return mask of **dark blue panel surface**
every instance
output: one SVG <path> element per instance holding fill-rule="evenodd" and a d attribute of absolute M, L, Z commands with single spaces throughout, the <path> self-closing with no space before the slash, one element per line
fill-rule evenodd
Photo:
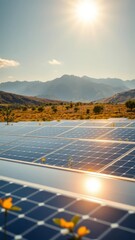
<path fill-rule="evenodd" d="M 69 222 L 74 215 L 80 215 L 81 219 L 76 228 L 76 230 L 81 226 L 86 226 L 91 232 L 84 238 L 85 240 L 92 239 L 100 240 L 105 239 L 105 240 L 116 239 L 134 239 L 135 235 L 134 223 L 135 217 L 135 212 L 129 212 L 126 210 L 113 207 L 106 205 L 102 206 L 102 201 L 101 203 L 90 201 L 83 199 L 79 195 L 77 198 L 73 197 L 67 195 L 59 194 L 42 189 L 42 186 L 40 186 L 40 190 L 34 187 L 24 186 L 19 184 L 20 189 L 17 191 L 18 183 L 9 183 L 8 181 L 2 180 L 3 184 L 7 187 L 9 192 L 11 186 L 11 190 L 10 194 L 14 201 L 17 195 L 18 199 L 16 205 L 23 209 L 19 212 L 11 212 L 9 211 L 7 219 L 6 228 L 6 233 L 5 230 L 5 218 L 4 211 L 0 209 L 0 237 L 8 239 L 15 239 L 19 234 L 19 238 L 23 240 L 37 239 L 60 240 L 68 239 L 70 236 L 63 236 L 61 232 L 61 228 L 53 222 L 53 218 L 63 218 Z M 12 186 L 16 186 L 16 191 L 12 192 L 13 188 Z M 35 190 L 35 191 L 31 193 L 30 189 Z M 23 197 L 25 192 L 27 196 Z M 80 200 L 77 200 L 79 196 Z"/>
<path fill-rule="evenodd" d="M 78 200 L 78 201 L 68 207 L 67 208 L 68 211 L 81 214 L 84 215 L 90 214 L 90 212 L 96 209 L 96 208 L 100 206 L 100 204 L 92 202 L 82 200 Z"/>
<path fill-rule="evenodd" d="M 108 174 L 114 175 L 121 176 L 129 178 L 135 178 L 135 150 L 131 152 L 130 153 L 123 157 L 121 157 L 121 159 L 115 162 L 110 166 L 105 168 L 102 172 Z"/>
<path fill-rule="evenodd" d="M 49 240 L 53 238 L 53 237 L 59 233 L 60 232 L 47 226 L 37 226 L 34 230 L 30 232 L 23 236 L 25 237 L 25 238 L 29 240 L 38 239 L 43 239 L 43 236 L 45 240 Z"/>
<path fill-rule="evenodd" d="M 119 239 L 126 240 L 134 240 L 135 238 L 135 233 L 120 229 L 115 228 L 117 229 L 113 229 L 109 232 L 110 233 L 101 239 L 104 240 L 115 240 L 113 239 L 117 240 L 121 240 Z"/>
<path fill-rule="evenodd" d="M 55 196 L 55 194 L 50 192 L 42 191 L 39 192 L 35 194 L 28 198 L 33 201 L 37 202 L 41 203 L 39 202 L 44 202 L 49 199 Z"/>
<path fill-rule="evenodd" d="M 122 210 L 113 208 L 114 207 L 109 207 L 105 206 L 104 208 L 104 206 L 102 207 L 98 210 L 94 212 L 91 216 L 94 218 L 97 218 L 102 220 L 108 222 L 112 223 L 117 222 L 123 217 L 127 214 L 127 211 Z"/>

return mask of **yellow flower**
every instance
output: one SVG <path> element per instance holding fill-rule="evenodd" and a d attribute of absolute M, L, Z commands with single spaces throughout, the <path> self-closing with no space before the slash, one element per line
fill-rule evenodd
<path fill-rule="evenodd" d="M 46 162 L 46 158 L 44 157 L 41 158 L 42 163 Z"/>
<path fill-rule="evenodd" d="M 53 222 L 63 228 L 68 228 L 66 229 L 72 230 L 74 228 L 75 224 L 73 221 L 67 221 L 63 218 L 55 218 L 54 217 Z"/>
<path fill-rule="evenodd" d="M 77 231 L 78 236 L 81 237 L 82 237 L 90 233 L 90 230 L 86 228 L 88 227 L 83 226 L 81 226 Z"/>
<path fill-rule="evenodd" d="M 74 227 L 74 223 L 70 221 L 69 222 L 62 218 L 60 220 L 60 226 L 64 228 L 73 229 Z"/>
<path fill-rule="evenodd" d="M 12 202 L 12 198 L 10 197 L 6 199 L 0 199 L 0 206 L 7 210 L 11 209 L 12 205 L 13 206 Z"/>
<path fill-rule="evenodd" d="M 1 199 L 0 200 L 0 206 L 6 210 L 7 211 L 8 210 L 15 211 L 19 211 L 22 209 L 20 207 L 14 206 L 13 207 L 12 199 L 10 196 L 9 198 Z"/>

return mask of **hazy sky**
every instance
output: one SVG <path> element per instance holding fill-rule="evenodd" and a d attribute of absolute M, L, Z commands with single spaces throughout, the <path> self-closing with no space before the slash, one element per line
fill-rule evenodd
<path fill-rule="evenodd" d="M 105 77 L 115 77 L 125 79 L 135 79 L 135 0 L 92 0 L 97 3 L 98 9 L 98 15 L 95 21 L 85 22 L 78 18 L 75 10 L 81 0 L 0 0 L 0 82 L 6 81 L 23 80 L 39 80 L 44 81 L 51 80 L 64 74 L 72 74 L 80 76 L 86 75 L 90 77 L 94 77 L 98 78 Z"/>

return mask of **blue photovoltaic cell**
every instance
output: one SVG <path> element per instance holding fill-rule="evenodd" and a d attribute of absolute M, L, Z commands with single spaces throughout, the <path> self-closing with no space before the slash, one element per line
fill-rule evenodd
<path fill-rule="evenodd" d="M 135 178 L 135 120 L 112 121 L 110 124 L 109 120 L 103 121 L 90 121 L 84 120 L 68 121 L 64 120 L 60 122 L 55 121 L 51 122 L 26 122 L 14 123 L 8 126 L 4 123 L 0 123 L 0 158 L 11 159 L 16 161 L 21 160 L 28 162 L 34 162 L 43 166 L 47 165 L 98 172 L 129 178 Z M 60 227 L 53 222 L 53 218 L 64 218 L 69 222 L 73 216 L 78 215 L 82 218 L 75 229 L 77 232 L 78 226 L 86 226 L 91 232 L 82 239 L 87 240 L 135 240 L 135 210 L 126 210 L 124 205 L 110 205 L 104 201 L 87 200 L 77 193 L 73 198 L 72 193 L 65 195 L 60 189 L 55 190 L 48 187 L 39 185 L 37 187 L 32 184 L 17 182 L 17 179 L 10 182 L 4 179 L 0 179 L 0 198 L 13 197 L 13 205 L 17 205 L 22 209 L 20 212 L 8 211 L 6 222 L 4 210 L 0 207 L 0 239 L 5 240 L 13 240 L 17 239 L 26 240 L 40 239 L 51 240 L 67 240 L 71 237 L 62 235 Z M 42 163 L 42 157 L 45 157 L 45 163 Z M 88 139 L 100 139 L 96 141 Z"/>
<path fill-rule="evenodd" d="M 58 126 L 66 126 L 70 127 L 71 126 L 72 127 L 79 126 L 83 124 L 83 121 L 77 120 L 71 121 L 73 120 L 70 120 L 66 121 L 60 121 L 58 124 Z"/>
<path fill-rule="evenodd" d="M 66 133 L 61 134 L 61 137 L 68 138 L 73 138 L 88 139 L 93 139 L 98 138 L 104 134 L 107 133 L 112 129 L 108 128 L 97 128 L 81 127 L 77 127 L 79 128 L 75 128 L 70 131 Z"/>
<path fill-rule="evenodd" d="M 103 127 L 107 125 L 109 123 L 106 121 L 86 121 L 80 125 L 83 127 Z"/>
<path fill-rule="evenodd" d="M 133 122 L 132 123 L 127 126 L 129 127 L 134 127 L 135 129 L 135 121 Z"/>
<path fill-rule="evenodd" d="M 25 122 L 15 123 L 8 125 L 4 123 L 0 123 L 0 158 L 10 160 L 30 162 L 43 163 L 41 159 L 45 157 L 44 164 L 61 167 L 90 171 L 101 172 L 103 167 L 103 172 L 108 174 L 132 178 L 135 178 L 134 167 L 134 160 L 129 159 L 127 160 L 126 156 L 129 150 L 131 150 L 135 145 L 129 143 L 135 141 L 135 135 L 134 120 L 118 120 L 120 121 L 112 120 L 94 120 L 76 120 L 74 121 L 64 120 L 59 122 L 55 121 L 51 122 Z M 89 139 L 100 139 L 102 142 L 96 141 L 89 141 Z M 85 139 L 85 142 L 77 139 Z M 121 142 L 127 140 L 127 144 Z M 108 142 L 108 140 L 113 140 L 113 142 Z M 132 154 L 128 157 L 132 158 Z M 115 162 L 118 158 L 120 160 Z M 115 141 L 119 141 L 119 143 Z M 110 127 L 103 127 L 108 126 Z"/>
<path fill-rule="evenodd" d="M 131 213 L 128 217 L 124 218 L 120 225 L 124 227 L 126 227 L 126 226 L 131 229 L 135 230 L 135 213 Z"/>
<path fill-rule="evenodd" d="M 120 128 L 127 127 L 130 123 L 130 121 L 122 121 L 118 122 L 112 122 L 106 125 L 106 127 L 114 127 L 112 128 L 118 127 L 122 127 Z"/>
<path fill-rule="evenodd" d="M 28 125 L 24 126 L 19 126 L 16 124 L 14 125 L 8 125 L 1 129 L 0 130 L 1 133 L 5 135 L 19 135 L 21 136 L 25 134 L 31 133 L 31 132 L 36 130 L 37 129 L 41 128 L 41 126 L 36 126 L 38 125 L 34 126 L 32 125 L 28 126 L 30 125 L 26 126 Z"/>
<path fill-rule="evenodd" d="M 129 240 L 135 240 L 135 227 L 134 229 L 135 211 L 130 212 L 124 209 L 121 209 L 107 205 L 106 205 L 104 201 L 104 206 L 102 206 L 102 202 L 100 203 L 94 201 L 82 199 L 82 196 L 73 197 L 54 192 L 54 190 L 52 191 L 44 190 L 41 185 L 39 189 L 26 185 L 10 182 L 0 179 L 0 194 L 4 196 L 8 193 L 13 198 L 13 202 L 18 206 L 23 209 L 19 212 L 15 212 L 9 211 L 7 217 L 7 222 L 5 226 L 5 216 L 4 211 L 0 210 L 0 239 L 10 239 L 15 240 L 19 235 L 19 239 L 24 240 L 42 239 L 49 240 L 65 240 L 71 237 L 62 235 L 60 227 L 53 222 L 53 218 L 64 218 L 69 222 L 74 215 L 80 215 L 80 221 L 77 226 L 76 229 L 80 226 L 85 226 L 90 229 L 90 233 L 83 239 L 87 240 L 89 239 L 104 240 L 102 239 L 108 240 L 112 239 L 118 240 L 122 239 Z M 37 194 L 42 194 L 42 198 Z M 22 197 L 26 194 L 25 198 Z"/>
<path fill-rule="evenodd" d="M 0 157 L 14 160 L 20 160 L 25 161 L 32 162 L 38 159 L 38 158 L 42 158 L 43 156 L 55 151 L 58 149 L 62 148 L 70 143 L 74 142 L 72 140 L 60 139 L 58 140 L 49 138 L 47 139 L 38 139 L 26 137 L 18 140 L 16 145 L 19 145 L 15 147 L 7 145 L 0 147 Z"/>
<path fill-rule="evenodd" d="M 5 135 L 2 134 L 0 130 L 0 137 L 1 135 L 0 140 L 0 146 L 5 144 L 14 142 L 14 145 L 16 145 L 16 140 L 17 142 L 19 138 L 15 136 L 11 136 Z"/>
<path fill-rule="evenodd" d="M 135 178 L 135 150 L 131 152 L 130 153 L 123 157 L 118 161 L 117 161 L 113 164 L 106 168 L 102 171 L 104 173 L 113 175 L 122 176 L 129 178 Z"/>
<path fill-rule="evenodd" d="M 70 130 L 72 128 L 70 127 L 58 127 L 50 126 L 46 127 L 46 126 L 42 128 L 27 134 L 28 135 L 33 136 L 48 137 L 55 137 L 65 132 Z"/>
<path fill-rule="evenodd" d="M 130 232 L 125 229 L 126 230 L 120 229 L 114 228 L 116 229 L 112 229 L 109 233 L 108 235 L 101 239 L 104 240 L 112 240 L 117 239 L 115 240 L 119 239 L 126 240 L 131 239 L 129 240 L 134 240 L 134 233 L 132 232 Z"/>
<path fill-rule="evenodd" d="M 109 142 L 108 143 L 91 141 L 90 142 L 84 141 L 79 141 L 79 140 L 70 145 L 66 146 L 52 154 L 48 154 L 48 156 L 46 156 L 46 164 L 55 166 L 59 166 L 69 168 L 85 170 L 90 171 L 98 171 L 106 165 L 112 162 L 118 158 L 123 157 L 121 156 L 129 151 L 129 150 L 134 148 L 134 145 L 132 144 L 115 143 Z M 39 162 L 42 160 L 39 160 L 35 162 Z"/>
<path fill-rule="evenodd" d="M 104 135 L 103 137 L 104 138 L 100 137 L 101 140 L 101 138 L 107 140 L 109 139 L 110 140 L 114 140 L 125 141 L 129 141 L 134 142 L 135 140 L 135 128 L 119 128 L 115 129 L 112 131 Z"/>

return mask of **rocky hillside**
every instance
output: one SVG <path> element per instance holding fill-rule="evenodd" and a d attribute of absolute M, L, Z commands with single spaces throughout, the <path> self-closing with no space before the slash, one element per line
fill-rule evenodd
<path fill-rule="evenodd" d="M 34 97 L 30 97 L 14 94 L 2 91 L 0 91 L 0 104 L 15 104 L 30 105 L 39 105 L 45 103 L 56 103 L 56 101 L 46 99 L 42 99 Z"/>
<path fill-rule="evenodd" d="M 100 100 L 100 102 L 107 103 L 123 103 L 127 101 L 128 100 L 134 99 L 135 101 L 135 89 L 134 89 L 127 91 L 113 95 L 114 96 L 104 99 Z"/>

